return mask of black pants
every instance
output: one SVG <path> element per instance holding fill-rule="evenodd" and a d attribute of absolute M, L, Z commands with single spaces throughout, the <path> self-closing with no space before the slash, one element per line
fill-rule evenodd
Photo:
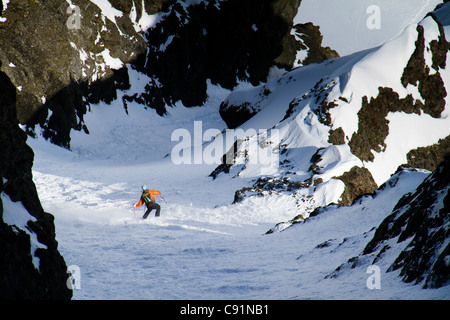
<path fill-rule="evenodd" d="M 155 217 L 158 217 L 160 215 L 160 211 L 161 209 L 160 205 L 155 202 L 151 204 L 147 204 L 147 210 L 145 213 L 144 212 L 143 219 L 146 219 L 150 213 L 153 209 L 156 209 Z"/>

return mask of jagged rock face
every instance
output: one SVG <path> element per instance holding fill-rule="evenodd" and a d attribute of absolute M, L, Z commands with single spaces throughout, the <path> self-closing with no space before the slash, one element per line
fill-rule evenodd
<path fill-rule="evenodd" d="M 87 0 L 75 0 L 71 2 L 80 9 L 79 28 L 69 28 L 74 14 L 67 2 L 52 0 L 46 2 L 19 0 L 10 2 L 7 9 L 2 15 L 7 22 L 1 22 L 0 33 L 0 58 L 2 68 L 17 89 L 17 114 L 19 121 L 29 127 L 29 133 L 33 135 L 35 124 L 43 128 L 43 135 L 54 143 L 68 148 L 70 144 L 70 129 L 87 131 L 83 119 L 89 102 L 98 102 L 100 99 L 110 101 L 116 96 L 116 90 L 127 86 L 127 73 L 115 71 L 122 65 L 136 59 L 139 54 L 145 51 L 146 44 L 143 38 L 137 33 L 129 16 L 133 1 L 129 0 L 114 0 L 113 5 L 121 9 L 114 18 L 102 16 L 100 8 Z M 91 85 L 100 79 L 109 79 L 101 84 Z M 153 1 L 151 7 L 158 8 L 160 1 Z M 114 68 L 107 62 L 114 61 Z"/>
<path fill-rule="evenodd" d="M 129 88 L 129 80 L 125 64 L 129 64 L 152 78 L 146 87 L 145 92 L 123 97 L 124 107 L 131 100 L 155 109 L 159 115 L 164 115 L 166 106 L 181 101 L 186 107 L 202 105 L 206 98 L 206 84 L 208 80 L 225 88 L 233 88 L 239 79 L 257 84 L 266 80 L 270 67 L 277 66 L 289 69 L 294 62 L 298 43 L 290 33 L 300 0 L 239 1 L 235 0 L 188 2 L 172 0 L 156 0 L 148 1 L 124 0 L 104 1 L 102 6 L 110 9 L 104 11 L 88 0 L 75 0 L 71 2 L 80 9 L 79 28 L 69 28 L 73 14 L 67 2 L 52 0 L 44 2 L 20 0 L 9 3 L 3 16 L 6 20 L 0 29 L 0 60 L 3 64 L 2 69 L 18 89 L 17 104 L 18 119 L 23 124 L 27 124 L 29 135 L 35 135 L 37 125 L 41 127 L 43 136 L 58 145 L 70 148 L 70 130 L 83 130 L 88 133 L 83 117 L 92 104 L 101 101 L 109 102 L 117 97 L 116 90 Z M 140 23 L 141 17 L 158 13 L 157 22 L 146 31 Z"/>
<path fill-rule="evenodd" d="M 64 260 L 57 249 L 58 244 L 55 239 L 55 229 L 52 215 L 44 211 L 40 203 L 32 177 L 31 169 L 34 155 L 30 147 L 26 143 L 26 134 L 19 128 L 15 109 L 16 95 L 15 87 L 4 73 L 0 71 L 0 87 L 2 91 L 0 98 L 0 193 L 7 196 L 14 202 L 21 202 L 30 215 L 30 219 L 25 227 L 29 230 L 23 230 L 14 225 L 10 225 L 4 222 L 4 204 L 0 199 L 0 212 L 2 219 L 0 219 L 0 299 L 70 299 L 73 292 L 66 287 L 67 267 Z M 36 249 L 34 254 L 39 260 L 39 271 L 35 267 L 32 261 L 30 232 L 35 234 L 39 243 L 46 247 Z M 8 215 L 20 214 L 17 212 L 7 212 Z"/>
<path fill-rule="evenodd" d="M 386 252 L 390 250 L 392 245 L 386 243 L 391 239 L 396 239 L 399 244 L 405 241 L 410 241 L 387 271 L 401 270 L 400 274 L 405 282 L 412 282 L 419 283 L 424 281 L 424 288 L 436 288 L 447 284 L 450 279 L 450 268 L 448 262 L 450 254 L 449 234 L 450 226 L 450 156 L 447 156 L 443 163 L 421 184 L 413 194 L 408 194 L 399 200 L 392 213 L 379 226 L 373 237 L 364 250 L 363 255 L 371 254 L 376 255 L 374 263 L 383 257 Z"/>
<path fill-rule="evenodd" d="M 238 80 L 246 80 L 255 85 L 266 81 L 269 70 L 274 65 L 291 68 L 295 57 L 295 39 L 289 34 L 300 0 L 253 0 L 247 1 L 230 0 L 204 2 L 187 7 L 180 2 L 172 1 L 162 12 L 164 19 L 157 25 L 146 33 L 149 45 L 144 72 L 158 80 L 158 82 L 148 84 L 147 92 L 136 98 L 143 98 L 147 105 L 153 107 L 161 114 L 165 112 L 165 104 L 171 105 L 180 100 L 186 107 L 202 105 L 207 98 L 206 89 L 208 78 L 214 84 L 220 84 L 223 88 L 231 89 L 235 87 Z"/>
<path fill-rule="evenodd" d="M 283 51 L 282 55 L 287 56 L 290 51 L 289 64 L 275 64 L 279 67 L 286 68 L 288 71 L 292 65 L 304 66 L 313 63 L 317 63 L 329 59 L 339 57 L 338 53 L 328 47 L 322 47 L 322 36 L 320 32 L 320 28 L 310 23 L 293 25 L 293 29 L 295 36 L 289 37 L 289 46 Z M 219 111 L 222 118 L 229 128 L 233 129 L 244 123 L 258 113 L 261 110 L 258 104 L 242 101 L 238 104 L 232 101 L 225 100 L 221 105 Z M 307 51 L 306 57 L 301 61 L 291 61 L 298 51 Z M 271 91 L 266 88 L 262 88 L 260 94 L 261 100 L 267 98 Z"/>

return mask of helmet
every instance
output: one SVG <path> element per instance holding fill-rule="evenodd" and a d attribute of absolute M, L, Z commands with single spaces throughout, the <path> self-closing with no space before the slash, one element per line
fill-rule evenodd
<path fill-rule="evenodd" d="M 142 185 L 141 189 L 143 190 L 141 191 L 148 190 L 147 186 L 146 185 Z"/>

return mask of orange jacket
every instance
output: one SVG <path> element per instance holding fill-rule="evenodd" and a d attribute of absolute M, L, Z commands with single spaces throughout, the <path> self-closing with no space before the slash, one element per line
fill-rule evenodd
<path fill-rule="evenodd" d="M 156 190 L 148 190 L 148 192 L 152 200 L 155 201 L 154 195 L 159 195 L 160 193 L 160 191 Z M 143 203 L 143 198 L 144 194 L 143 194 L 140 199 L 139 203 L 136 204 L 136 207 L 138 207 L 142 206 L 144 202 Z"/>

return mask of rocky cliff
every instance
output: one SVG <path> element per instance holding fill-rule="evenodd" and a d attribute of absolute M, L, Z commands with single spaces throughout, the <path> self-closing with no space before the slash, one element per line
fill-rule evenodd
<path fill-rule="evenodd" d="M 83 122 L 83 116 L 87 110 L 89 102 L 97 102 L 101 99 L 109 101 L 115 97 L 116 90 L 125 86 L 127 82 L 126 72 L 120 71 L 124 64 L 136 58 L 138 54 L 145 51 L 145 40 L 137 34 L 130 18 L 107 3 L 101 8 L 87 0 L 75 1 L 72 7 L 69 2 L 51 1 L 12 1 L 2 15 L 6 21 L 0 23 L 0 58 L 2 69 L 17 89 L 17 115 L 20 123 L 26 125 L 30 134 L 35 134 L 35 126 L 41 127 L 43 136 L 56 144 L 66 147 L 70 146 L 70 129 L 88 131 Z M 115 1 L 115 5 L 121 7 L 126 12 L 131 10 L 130 1 Z"/>
<path fill-rule="evenodd" d="M 450 155 L 441 164 L 417 189 L 414 193 L 405 195 L 396 205 L 393 212 L 380 224 L 372 239 L 364 250 L 363 255 L 374 255 L 374 264 L 390 251 L 392 247 L 407 244 L 392 264 L 387 271 L 400 270 L 400 275 L 405 282 L 422 283 L 425 288 L 436 288 L 447 284 L 450 280 L 450 267 L 448 263 L 448 257 L 450 253 L 450 195 L 449 191 L 450 185 Z"/>
<path fill-rule="evenodd" d="M 265 81 L 271 68 L 275 67 L 290 70 L 296 63 L 296 55 L 299 50 L 309 52 L 307 61 L 315 62 L 338 55 L 330 49 L 320 48 L 321 36 L 316 26 L 296 26 L 297 33 L 293 32 L 293 21 L 300 4 L 300 0 L 228 1 L 200 1 L 196 2 L 167 0 L 143 1 L 127 0 L 101 1 L 79 0 L 64 2 L 54 0 L 40 1 L 11 1 L 2 14 L 0 25 L 0 58 L 2 69 L 17 89 L 17 112 L 20 123 L 26 125 L 28 134 L 33 135 L 40 134 L 57 145 L 70 148 L 70 130 L 89 131 L 83 119 L 91 104 L 101 101 L 110 102 L 117 98 L 117 90 L 129 89 L 128 68 L 132 68 L 151 77 L 142 92 L 123 96 L 124 108 L 130 100 L 154 109 L 163 116 L 167 106 L 171 106 L 180 100 L 186 107 L 202 105 L 206 98 L 207 81 L 232 90 L 239 80 L 248 81 L 255 85 Z"/>
<path fill-rule="evenodd" d="M 67 286 L 67 267 L 65 261 L 58 251 L 58 244 L 55 239 L 55 232 L 54 219 L 52 215 L 44 211 L 40 203 L 32 177 L 33 151 L 26 144 L 27 135 L 19 128 L 16 113 L 16 89 L 4 73 L 0 71 L 0 87 L 2 91 L 0 98 L 0 211 L 1 216 L 0 223 L 0 299 L 70 299 L 73 293 Z"/>

